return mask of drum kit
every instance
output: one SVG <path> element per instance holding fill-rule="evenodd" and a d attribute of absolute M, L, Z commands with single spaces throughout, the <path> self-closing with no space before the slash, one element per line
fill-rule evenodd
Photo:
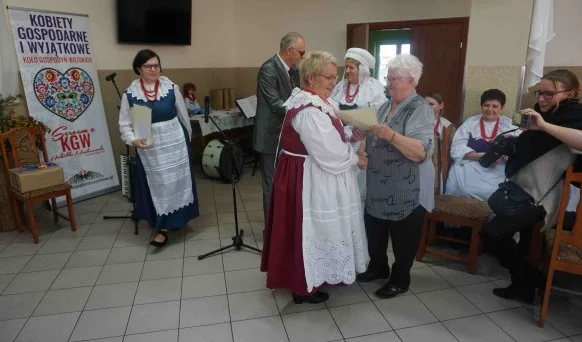
<path fill-rule="evenodd" d="M 244 160 L 243 151 L 240 145 L 236 141 L 221 139 L 214 139 L 208 143 L 204 149 L 202 157 L 202 169 L 204 174 L 211 178 L 220 179 L 231 184 L 233 175 L 240 175 L 244 165 Z M 235 167 L 235 172 L 232 172 L 231 167 Z M 236 178 L 235 182 L 239 180 Z"/>

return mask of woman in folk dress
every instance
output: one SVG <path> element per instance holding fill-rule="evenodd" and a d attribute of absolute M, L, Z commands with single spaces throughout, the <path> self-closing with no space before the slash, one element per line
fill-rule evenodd
<path fill-rule="evenodd" d="M 355 281 L 356 273 L 365 271 L 368 255 L 355 166 L 365 167 L 368 161 L 364 154 L 357 156 L 345 134 L 343 124 L 336 114 L 337 108 L 330 95 L 336 82 L 337 70 L 335 58 L 330 53 L 314 51 L 306 55 L 299 63 L 301 89 L 295 88 L 291 96 L 284 104 L 287 110 L 283 124 L 280 142 L 281 151 L 276 166 L 266 224 L 261 270 L 267 273 L 267 288 L 290 288 L 295 303 L 321 303 L 329 298 L 328 294 L 318 290 L 322 285 L 350 284 Z"/>
<path fill-rule="evenodd" d="M 191 129 L 186 108 L 178 86 L 164 76 L 160 76 L 161 64 L 159 56 L 152 50 L 146 49 L 138 52 L 133 61 L 133 70 L 140 78 L 133 81 L 123 94 L 120 109 L 119 123 L 122 141 L 137 148 L 136 184 L 134 196 L 136 203 L 136 219 L 147 220 L 155 234 L 150 244 L 157 247 L 163 247 L 168 241 L 167 230 L 182 228 L 192 219 L 199 215 L 194 176 L 191 165 Z M 147 146 L 145 139 L 137 139 L 130 117 L 131 110 L 135 105 L 144 106 L 152 110 L 152 144 Z"/>

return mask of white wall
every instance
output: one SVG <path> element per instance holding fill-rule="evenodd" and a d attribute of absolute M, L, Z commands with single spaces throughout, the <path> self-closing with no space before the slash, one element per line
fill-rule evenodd
<path fill-rule="evenodd" d="M 469 32 L 468 37 L 467 66 L 515 66 L 524 64 L 529 36 L 533 5 L 533 0 L 473 0 L 471 6 Z"/>
<path fill-rule="evenodd" d="M 582 66 L 582 1 L 578 0 L 554 0 L 554 25 L 555 37 L 550 41 L 546 47 L 546 55 L 544 63 L 547 66 Z"/>
<path fill-rule="evenodd" d="M 298 31 L 306 37 L 307 49 L 316 49 L 329 51 L 339 60 L 343 59 L 346 48 L 346 25 L 352 23 L 397 21 L 408 20 L 453 17 L 466 17 L 470 15 L 471 0 L 297 0 L 293 1 L 283 0 L 235 0 L 237 36 L 236 42 L 237 66 L 257 66 L 276 51 L 281 37 L 288 31 Z"/>
<path fill-rule="evenodd" d="M 193 0 L 192 29 L 192 46 L 153 46 L 154 50 L 159 54 L 165 68 L 236 67 L 234 49 L 235 36 L 234 4 L 234 0 Z M 94 55 L 98 69 L 131 69 L 131 63 L 135 54 L 144 45 L 129 45 L 117 43 L 116 0 L 4 0 L 6 5 L 10 6 L 88 14 L 90 22 L 90 36 L 92 40 Z"/>
<path fill-rule="evenodd" d="M 345 52 L 346 24 L 351 23 L 469 16 L 471 9 L 471 0 L 288 0 L 193 0 L 192 33 L 192 46 L 155 46 L 154 48 L 160 55 L 166 68 L 256 67 L 277 51 L 280 38 L 288 31 L 298 31 L 306 37 L 308 49 L 321 49 L 330 51 L 340 59 Z M 117 44 L 115 4 L 117 0 L 4 0 L 6 5 L 12 6 L 88 14 L 90 21 L 90 34 L 93 44 L 93 49 L 98 69 L 129 69 L 134 53 L 143 46 Z"/>

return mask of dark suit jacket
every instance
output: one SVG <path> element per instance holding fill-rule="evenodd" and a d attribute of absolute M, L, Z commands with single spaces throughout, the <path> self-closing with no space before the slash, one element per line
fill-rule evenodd
<path fill-rule="evenodd" d="M 282 104 L 290 97 L 293 88 L 299 86 L 299 77 L 298 73 L 295 69 L 291 69 L 291 80 L 288 75 L 283 64 L 276 54 L 263 64 L 259 70 L 257 82 L 257 105 L 254 130 L 253 135 L 253 148 L 260 153 L 275 154 L 282 125 L 286 111 Z"/>

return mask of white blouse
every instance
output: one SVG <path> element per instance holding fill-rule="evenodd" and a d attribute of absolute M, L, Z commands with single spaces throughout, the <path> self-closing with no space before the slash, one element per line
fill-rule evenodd
<path fill-rule="evenodd" d="M 118 122 L 122 141 L 128 145 L 132 145 L 132 142 L 137 139 L 134 133 L 130 116 L 130 111 L 131 111 L 127 97 L 127 93 L 131 94 L 139 100 L 147 101 L 141 87 L 139 79 L 133 81 L 122 96 Z M 191 141 L 192 135 L 192 129 L 190 123 L 190 121 L 183 97 L 180 92 L 179 87 L 166 77 L 161 75 L 159 78 L 160 83 L 156 100 L 160 100 L 168 95 L 171 89 L 173 89 L 175 97 L 175 105 L 177 112 L 177 116 L 181 124 L 184 126 L 188 133 L 189 141 Z"/>
<path fill-rule="evenodd" d="M 350 86 L 349 94 L 354 94 L 357 85 L 351 85 L 344 79 L 337 84 L 334 89 L 331 96 L 333 100 L 340 104 L 350 105 L 357 104 L 358 108 L 375 107 L 377 110 L 387 99 L 385 95 L 385 87 L 377 80 L 371 77 L 367 77 L 360 86 L 359 92 L 353 102 L 348 103 L 345 98 L 348 85 Z"/>
<path fill-rule="evenodd" d="M 332 124 L 330 118 L 320 110 L 314 107 L 307 107 L 299 112 L 292 121 L 292 126 L 299 135 L 310 157 L 325 171 L 332 174 L 339 174 L 344 172 L 358 163 L 358 157 L 353 150 L 350 144 L 343 142 L 340 135 L 337 130 Z"/>
<path fill-rule="evenodd" d="M 451 122 L 447 119 L 441 115 L 440 118 L 440 120 L 438 122 L 438 126 L 436 129 L 439 134 L 440 139 L 442 139 L 443 129 L 448 128 L 451 124 Z"/>
<path fill-rule="evenodd" d="M 471 147 L 467 146 L 470 136 L 478 140 L 482 138 L 480 128 L 480 120 L 483 114 L 479 114 L 470 117 L 459 127 L 454 136 L 451 148 L 451 157 L 456 160 L 462 160 L 467 153 L 474 151 Z M 502 115 L 500 117 L 499 128 L 496 136 L 497 136 L 507 131 L 519 128 L 512 124 L 512 119 Z M 496 121 L 492 122 L 484 122 L 485 133 L 489 136 L 493 133 L 494 127 L 496 125 Z M 511 133 L 511 135 L 517 136 L 522 131 L 518 130 Z"/>

